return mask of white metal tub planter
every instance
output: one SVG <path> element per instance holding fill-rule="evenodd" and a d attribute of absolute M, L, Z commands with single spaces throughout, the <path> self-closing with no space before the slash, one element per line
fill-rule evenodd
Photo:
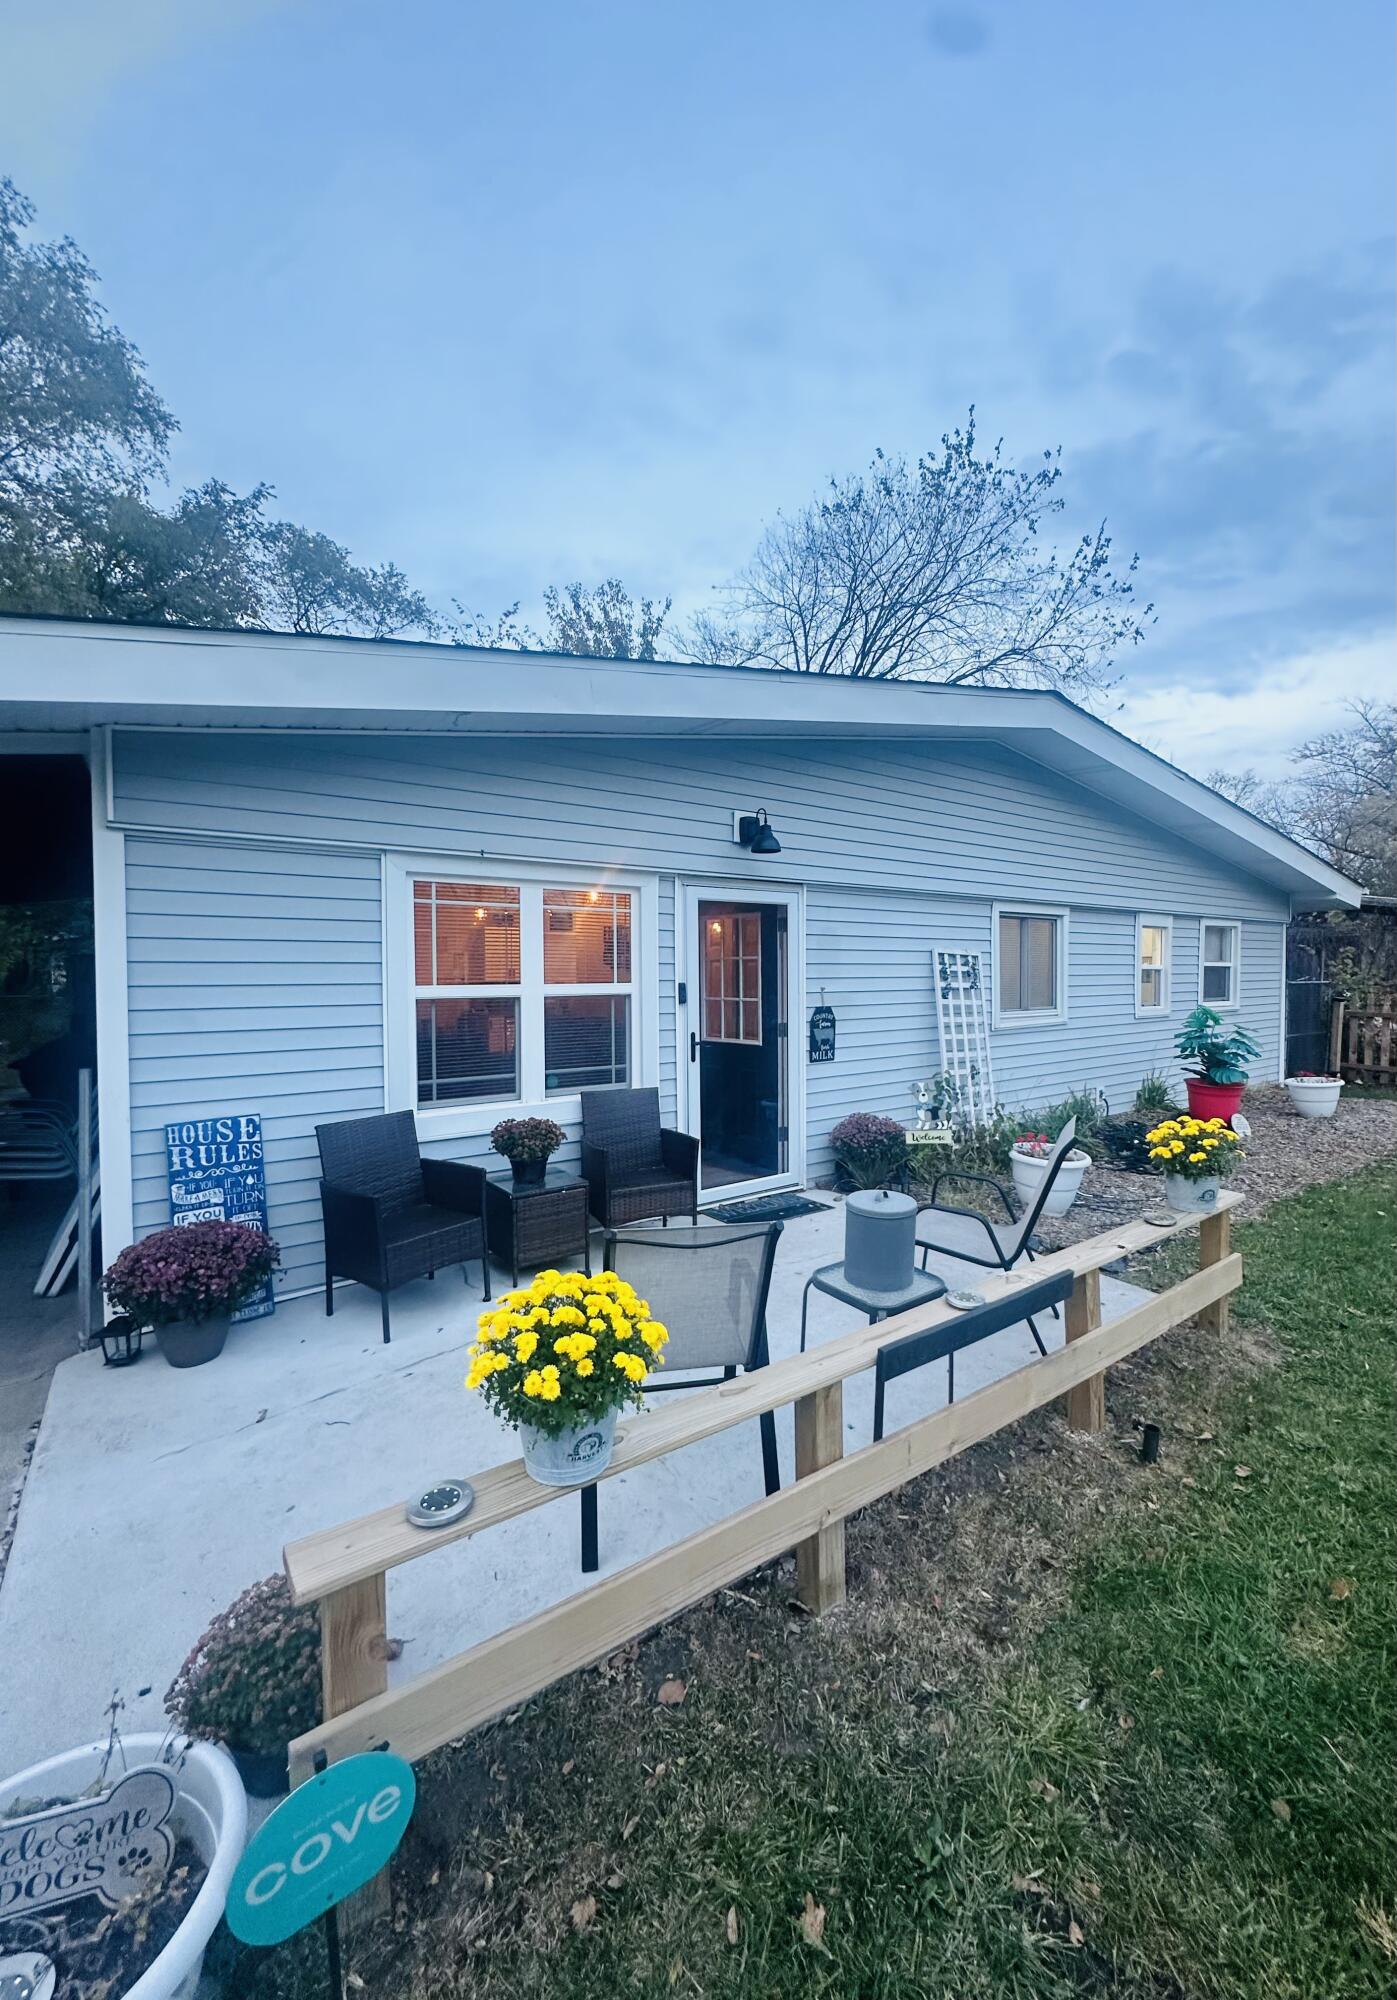
<path fill-rule="evenodd" d="M 480 1316 L 465 1386 L 479 1392 L 505 1423 L 518 1430 L 526 1469 L 539 1484 L 558 1487 L 586 1486 L 611 1461 L 618 1410 L 642 1405 L 645 1376 L 661 1363 L 668 1333 L 631 1286 L 612 1271 L 590 1276 L 545 1269 L 525 1289 L 515 1290 Z"/>
<path fill-rule="evenodd" d="M 166 1361 L 180 1369 L 214 1360 L 223 1350 L 234 1314 L 262 1291 L 279 1261 L 279 1246 L 258 1226 L 220 1220 L 165 1227 L 122 1250 L 103 1278 L 107 1301 L 142 1328 L 153 1328 Z"/>
<path fill-rule="evenodd" d="M 1216 1208 L 1223 1183 L 1243 1154 L 1238 1135 L 1221 1116 L 1204 1120 L 1185 1114 L 1163 1121 L 1147 1134 L 1150 1159 L 1164 1175 L 1166 1200 L 1170 1208 L 1181 1213 L 1207 1212 Z"/>
<path fill-rule="evenodd" d="M 1040 1187 L 1050 1169 L 1055 1139 L 1045 1133 L 1027 1132 L 1014 1142 L 1011 1152 L 1011 1170 L 1015 1192 L 1024 1208 L 1032 1208 Z M 1043 1206 L 1042 1215 L 1061 1216 L 1067 1214 L 1078 1196 L 1084 1176 L 1091 1163 L 1089 1154 L 1079 1148 L 1073 1148 L 1063 1159 L 1053 1186 Z"/>
<path fill-rule="evenodd" d="M 1329 1118 L 1335 1115 L 1343 1087 L 1342 1077 L 1303 1071 L 1285 1079 L 1285 1088 L 1293 1109 L 1303 1118 Z"/>
<path fill-rule="evenodd" d="M 58 1994 L 108 1993 L 112 2000 L 193 2000 L 207 1944 L 223 1912 L 228 1886 L 246 1839 L 246 1799 L 236 1770 L 223 1749 L 150 1732 L 90 1744 L 44 1761 L 0 1782 L 0 1972 L 8 1959 L 17 1960 L 38 1993 L 45 1989 L 44 1963 L 54 1966 Z"/>

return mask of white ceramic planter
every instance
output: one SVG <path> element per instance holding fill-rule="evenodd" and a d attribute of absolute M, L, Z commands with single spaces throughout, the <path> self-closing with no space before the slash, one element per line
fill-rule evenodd
<path fill-rule="evenodd" d="M 1048 1216 L 1062 1216 L 1069 1211 L 1078 1195 L 1090 1158 L 1084 1151 L 1073 1149 L 1067 1154 L 1042 1212 Z M 1011 1151 L 1011 1167 L 1015 1191 L 1023 1207 L 1032 1207 L 1049 1165 L 1049 1160 L 1015 1150 Z"/>
<path fill-rule="evenodd" d="M 1309 1118 L 1330 1118 L 1336 1113 L 1343 1086 L 1342 1080 L 1337 1078 L 1286 1078 L 1285 1087 L 1292 1106 L 1299 1115 Z"/>
<path fill-rule="evenodd" d="M 1179 1213 L 1207 1213 L 1216 1208 L 1222 1185 L 1221 1178 L 1215 1177 L 1193 1180 L 1182 1175 L 1165 1173 L 1166 1200 L 1169 1207 Z"/>
<path fill-rule="evenodd" d="M 528 1426 L 520 1426 L 519 1432 L 526 1471 L 537 1483 L 552 1487 L 573 1487 L 586 1485 L 608 1466 L 613 1451 L 617 1413 L 614 1407 L 599 1419 L 552 1436 Z"/>
<path fill-rule="evenodd" d="M 246 1840 L 246 1797 L 232 1760 L 219 1745 L 190 1742 L 179 1770 L 169 1767 L 178 1787 L 173 1822 L 190 1840 L 207 1866 L 207 1875 L 177 1932 L 142 1975 L 120 1995 L 120 2000 L 192 2000 L 198 1985 L 205 1949 L 224 1909 L 229 1882 Z M 17 1798 L 77 1796 L 100 1774 L 107 1747 L 105 1741 L 60 1754 L 0 1782 L 0 1810 Z M 168 1738 L 160 1732 L 124 1735 L 125 1768 L 159 1762 Z M 123 1768 L 118 1759 L 115 1774 Z"/>

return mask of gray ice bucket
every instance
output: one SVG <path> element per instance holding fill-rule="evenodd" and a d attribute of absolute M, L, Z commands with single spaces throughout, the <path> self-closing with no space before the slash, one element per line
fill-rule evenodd
<path fill-rule="evenodd" d="M 903 1292 L 910 1284 L 914 1274 L 916 1203 L 911 1197 L 885 1189 L 850 1194 L 845 1205 L 846 1234 L 844 1268 L 847 1281 L 863 1291 L 892 1294 Z"/>

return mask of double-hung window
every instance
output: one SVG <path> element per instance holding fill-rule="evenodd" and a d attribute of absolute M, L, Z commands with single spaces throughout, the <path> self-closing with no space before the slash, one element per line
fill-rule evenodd
<path fill-rule="evenodd" d="M 1068 911 L 1062 909 L 1007 905 L 993 906 L 994 961 L 994 1024 L 996 1028 L 1050 1024 L 1066 1020 Z"/>
<path fill-rule="evenodd" d="M 1172 961 L 1172 918 L 1142 914 L 1136 918 L 1136 979 L 1135 1010 L 1137 1017 L 1169 1013 L 1171 1002 Z"/>
<path fill-rule="evenodd" d="M 612 885 L 564 886 L 543 880 L 482 882 L 414 870 L 409 878 L 412 912 L 414 1047 L 413 1103 L 421 1110 L 528 1103 L 635 1080 L 634 891 Z"/>
<path fill-rule="evenodd" d="M 1240 925 L 1234 922 L 1203 919 L 1200 929 L 1200 979 L 1199 996 L 1202 1003 L 1214 1008 L 1232 1008 L 1239 1004 L 1240 946 Z"/>

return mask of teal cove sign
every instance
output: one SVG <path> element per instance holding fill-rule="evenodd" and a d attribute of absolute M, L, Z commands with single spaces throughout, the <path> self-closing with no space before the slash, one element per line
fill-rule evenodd
<path fill-rule="evenodd" d="M 415 1776 L 409 1763 L 387 1752 L 367 1752 L 331 1766 L 297 1787 L 260 1827 L 241 1858 L 229 1890 L 225 1914 L 232 1933 L 246 1944 L 266 1946 L 282 1942 L 367 1884 L 390 1860 L 406 1830 L 415 1802 Z"/>

